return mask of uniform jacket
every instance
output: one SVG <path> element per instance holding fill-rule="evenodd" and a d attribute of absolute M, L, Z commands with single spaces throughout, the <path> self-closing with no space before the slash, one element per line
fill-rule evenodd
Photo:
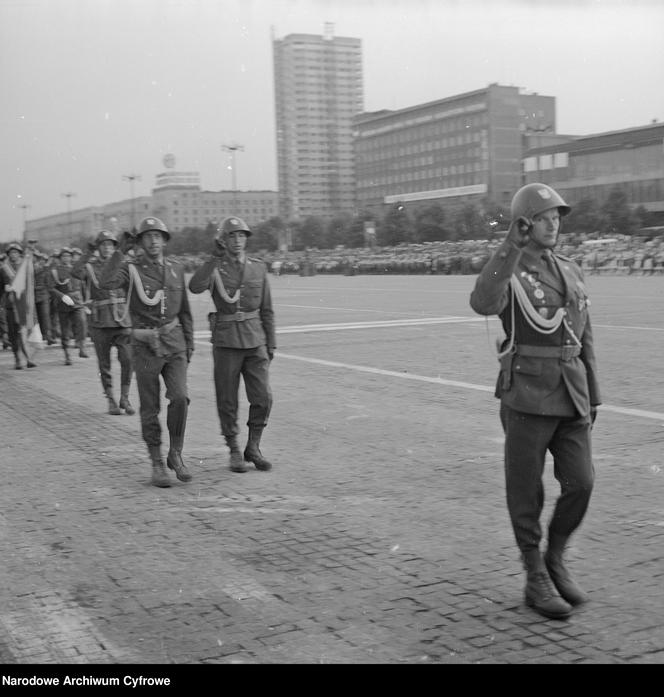
<path fill-rule="evenodd" d="M 591 407 L 601 404 L 591 324 L 588 309 L 590 304 L 581 269 L 572 259 L 553 253 L 558 273 L 550 271 L 539 250 L 529 246 L 521 250 L 505 240 L 480 273 L 470 297 L 470 306 L 481 315 L 499 315 L 507 337 L 500 350 L 509 347 L 509 340 L 514 330 L 514 349 L 500 360 L 500 369 L 495 394 L 507 406 L 526 413 L 555 416 L 588 416 Z M 551 319 L 558 308 L 564 308 L 565 314 L 559 328 L 551 333 L 544 333 L 532 327 L 510 288 L 510 279 L 514 275 L 538 315 L 545 319 Z M 514 308 L 514 328 L 511 322 Z M 559 351 L 561 355 L 551 355 Z"/>
<path fill-rule="evenodd" d="M 235 262 L 229 254 L 222 257 L 213 257 L 202 265 L 193 275 L 189 282 L 190 291 L 196 294 L 209 290 L 217 312 L 210 317 L 212 345 L 219 347 L 244 349 L 253 348 L 265 345 L 270 351 L 276 349 L 276 336 L 274 315 L 266 265 L 260 259 L 245 257 L 245 264 Z M 233 297 L 238 287 L 240 292 L 239 298 L 235 303 L 230 303 L 223 299 L 214 281 L 213 272 L 215 268 L 219 270 L 220 277 L 229 297 Z M 238 313 L 243 313 L 257 311 L 257 316 L 243 319 Z M 236 319 L 229 319 L 230 315 L 236 315 Z"/>
<path fill-rule="evenodd" d="M 84 298 L 88 300 L 91 312 L 90 321 L 90 326 L 97 328 L 108 328 L 131 327 L 131 320 L 127 311 L 125 293 L 120 289 L 107 290 L 100 288 L 99 279 L 103 269 L 111 260 L 105 262 L 95 257 L 82 257 L 74 264 L 71 275 L 82 281 L 84 288 Z"/>
<path fill-rule="evenodd" d="M 126 295 L 130 284 L 130 265 L 136 269 L 147 298 L 152 299 L 159 290 L 164 290 L 164 301 L 152 305 L 143 303 L 133 281 L 129 300 L 129 311 L 133 329 L 157 329 L 178 320 L 179 324 L 173 330 L 161 335 L 160 339 L 165 355 L 181 352 L 194 348 L 193 319 L 187 294 L 184 273 L 184 266 L 176 260 L 165 257 L 163 265 L 154 262 L 145 255 L 133 260 L 125 261 L 122 253 L 117 249 L 100 272 L 99 287 L 106 290 L 123 289 Z"/>
<path fill-rule="evenodd" d="M 49 279 L 50 271 L 49 267 L 43 262 L 34 262 L 34 287 L 35 301 L 38 302 L 48 301 L 50 297 Z"/>
<path fill-rule="evenodd" d="M 20 261 L 16 266 L 12 265 L 8 258 L 0 264 L 0 280 L 1 288 L 0 295 L 4 307 L 13 312 L 12 308 L 14 307 L 14 293 L 5 291 L 5 287 L 13 283 L 16 273 L 20 265 Z"/>
<path fill-rule="evenodd" d="M 83 289 L 81 281 L 75 278 L 71 275 L 72 268 L 61 264 L 57 264 L 49 267 L 49 285 L 51 296 L 56 300 L 56 310 L 59 312 L 73 312 L 83 308 Z M 67 305 L 62 299 L 64 295 L 68 295 L 76 304 L 72 306 Z"/>

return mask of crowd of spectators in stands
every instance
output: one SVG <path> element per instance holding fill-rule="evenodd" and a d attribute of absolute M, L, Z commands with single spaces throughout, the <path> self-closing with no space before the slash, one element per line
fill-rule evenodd
<path fill-rule="evenodd" d="M 265 261 L 273 275 L 292 274 L 306 275 L 323 274 L 478 274 L 501 241 L 501 237 L 490 240 L 441 241 L 418 244 L 403 244 L 395 247 L 353 248 L 339 248 L 332 250 L 310 249 L 306 251 L 272 252 L 257 255 Z M 557 248 L 559 253 L 574 260 L 589 274 L 624 274 L 647 275 L 664 273 L 664 236 L 656 237 L 616 235 L 610 238 L 589 235 L 563 234 Z"/>

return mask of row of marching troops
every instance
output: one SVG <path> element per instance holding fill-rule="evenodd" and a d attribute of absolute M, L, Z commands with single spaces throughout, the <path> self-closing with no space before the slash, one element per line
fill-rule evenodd
<path fill-rule="evenodd" d="M 193 319 L 187 294 L 209 291 L 217 311 L 208 314 L 213 354 L 215 394 L 221 431 L 230 452 L 229 465 L 233 472 L 246 472 L 250 462 L 261 472 L 273 468 L 258 447 L 273 404 L 268 372 L 276 347 L 274 317 L 266 267 L 262 260 L 246 256 L 245 249 L 251 230 L 243 220 L 233 216 L 222 221 L 213 240 L 209 258 L 186 284 L 184 265 L 164 252 L 171 235 L 162 220 L 153 217 L 143 218 L 134 234 L 100 230 L 84 251 L 65 246 L 49 258 L 30 241 L 25 252 L 18 242 L 6 247 L 6 258 L 0 264 L 2 300 L 6 310 L 8 338 L 15 356 L 15 367 L 22 370 L 21 353 L 27 358 L 27 367 L 37 367 L 29 357 L 19 315 L 18 278 L 30 260 L 33 273 L 35 312 L 44 339 L 54 345 L 58 334 L 67 365 L 71 365 L 71 343 L 73 339 L 81 357 L 86 359 L 85 342 L 89 332 L 98 358 L 99 374 L 110 415 L 135 414 L 128 395 L 134 374 L 139 396 L 140 429 L 152 463 L 152 485 L 159 487 L 171 486 L 166 466 L 184 483 L 194 478 L 181 457 L 188 411 L 187 371 L 194 349 Z M 248 439 L 243 453 L 238 444 L 238 392 L 241 376 L 249 400 Z M 160 378 L 164 384 L 168 404 L 166 418 L 169 448 L 165 462 L 162 453 L 162 428 L 160 422 Z M 111 351 L 115 347 L 120 365 L 120 397 L 116 402 L 111 371 Z"/>
<path fill-rule="evenodd" d="M 59 338 L 65 354 L 65 365 L 71 365 L 70 350 L 73 340 L 81 358 L 89 358 L 85 347 L 88 331 L 87 313 L 91 311 L 86 303 L 84 282 L 72 275 L 73 268 L 82 255 L 81 249 L 74 247 L 64 247 L 58 252 L 49 256 L 36 248 L 31 240 L 26 251 L 31 254 L 33 263 L 32 267 L 35 316 L 43 338 L 48 345 L 56 344 Z M 11 287 L 24 257 L 25 252 L 21 244 L 15 242 L 8 245 L 1 261 L 0 272 L 2 283 L 2 297 L 0 301 L 0 323 L 3 339 L 3 348 L 12 348 L 15 360 L 15 369 L 23 369 L 22 356 L 26 361 L 27 368 L 36 367 L 25 346 L 25 338 L 20 334 L 19 304 Z"/>

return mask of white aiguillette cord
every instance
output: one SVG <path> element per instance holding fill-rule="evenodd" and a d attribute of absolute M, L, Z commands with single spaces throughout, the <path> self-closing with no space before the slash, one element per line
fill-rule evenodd
<path fill-rule="evenodd" d="M 225 288 L 219 272 L 219 270 L 216 266 L 213 272 L 213 279 L 214 285 L 222 299 L 226 302 L 230 304 L 236 303 L 240 297 L 240 286 L 231 298 Z"/>
<path fill-rule="evenodd" d="M 503 352 L 498 351 L 498 360 L 514 349 L 515 321 L 515 304 L 518 303 L 524 317 L 530 326 L 536 331 L 543 334 L 551 334 L 556 332 L 563 323 L 568 332 L 574 340 L 577 346 L 581 347 L 581 343 L 566 318 L 566 312 L 564 308 L 558 308 L 552 318 L 548 319 L 541 316 L 534 307 L 517 276 L 513 274 L 510 280 L 510 287 L 512 295 L 511 314 L 511 332 L 508 345 Z"/>

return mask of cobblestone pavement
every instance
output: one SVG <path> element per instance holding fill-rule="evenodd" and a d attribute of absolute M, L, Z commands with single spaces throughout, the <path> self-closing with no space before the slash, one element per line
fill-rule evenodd
<path fill-rule="evenodd" d="M 0 491 L 0 661 L 6 664 L 388 663 L 393 664 L 664 663 L 664 514 L 662 446 L 664 403 L 661 367 L 664 297 L 662 279 L 590 278 L 593 316 L 605 402 L 595 428 L 596 487 L 587 518 L 573 540 L 569 563 L 593 600 L 566 621 L 545 620 L 523 605 L 523 575 L 505 509 L 498 403 L 491 395 L 497 366 L 491 349 L 498 323 L 473 316 L 466 300 L 475 277 L 283 277 L 272 280 L 281 344 L 271 370 L 275 405 L 262 450 L 276 465 L 271 472 L 230 473 L 213 402 L 210 350 L 203 331 L 208 300 L 194 298 L 200 335 L 189 373 L 191 404 L 185 451 L 195 481 L 160 490 L 149 485 L 148 453 L 140 438 L 138 417 L 106 415 L 94 357 L 65 368 L 59 347 L 39 351 L 37 369 L 14 371 L 10 352 L 0 353 L 0 405 L 3 481 Z M 549 462 L 546 473 L 547 519 L 557 491 Z M 240 421 L 244 430 L 248 406 L 242 400 Z"/>

